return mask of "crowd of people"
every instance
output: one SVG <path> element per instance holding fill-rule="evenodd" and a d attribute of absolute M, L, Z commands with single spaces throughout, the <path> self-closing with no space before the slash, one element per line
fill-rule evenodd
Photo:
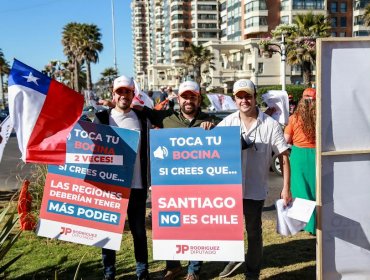
<path fill-rule="evenodd" d="M 94 122 L 141 131 L 140 146 L 134 168 L 132 187 L 128 208 L 128 221 L 133 238 L 136 263 L 136 273 L 138 280 L 150 279 L 148 269 L 148 250 L 145 224 L 146 198 L 150 180 L 149 176 L 148 155 L 148 134 L 150 128 L 186 128 L 201 127 L 205 129 L 211 129 L 216 126 L 236 126 L 240 128 L 242 167 L 243 211 L 248 242 L 248 248 L 245 261 L 246 266 L 245 279 L 259 279 L 261 268 L 263 252 L 262 227 L 262 210 L 268 191 L 268 176 L 272 152 L 279 155 L 283 172 L 283 183 L 281 195 L 285 205 L 290 204 L 293 198 L 300 197 L 315 200 L 315 148 L 315 89 L 305 89 L 303 96 L 284 131 L 279 123 L 257 107 L 257 89 L 251 80 L 242 79 L 235 82 L 233 88 L 233 96 L 238 110 L 222 120 L 216 120 L 201 110 L 201 93 L 198 84 L 193 81 L 187 81 L 180 84 L 177 95 L 173 93 L 172 88 L 161 88 L 161 92 L 155 95 L 149 90 L 148 95 L 158 107 L 153 109 L 145 107 L 132 106 L 135 88 L 133 79 L 123 76 L 114 80 L 111 109 L 97 113 Z M 112 250 L 102 249 L 102 255 L 104 270 L 104 279 L 115 279 L 116 273 L 115 262 L 116 252 Z M 182 268 L 180 262 L 171 260 L 166 262 L 162 280 L 174 280 L 182 274 Z M 187 267 L 186 280 L 195 280 L 200 279 L 201 261 L 190 261 Z M 229 277 L 242 263 L 229 262 L 220 273 L 220 277 Z M 315 235 L 315 216 L 305 229 Z M 293 144 L 292 154 L 289 158 L 289 143 Z M 174 110 L 175 100 L 178 104 L 180 110 Z"/>

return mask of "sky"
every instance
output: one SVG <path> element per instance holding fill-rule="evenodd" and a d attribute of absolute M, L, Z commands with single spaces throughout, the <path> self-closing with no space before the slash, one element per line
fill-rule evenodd
<path fill-rule="evenodd" d="M 50 60 L 58 60 L 65 61 L 66 59 L 63 53 L 63 47 L 61 43 L 63 27 L 70 22 L 93 24 L 98 26 L 102 35 L 103 50 L 99 55 L 99 63 L 91 65 L 93 83 L 98 80 L 102 71 L 109 67 L 114 67 L 114 56 L 112 24 L 112 13 L 111 0 L 0 0 L 0 48 L 3 52 L 6 60 L 12 65 L 14 57 L 33 68 L 41 71 Z M 130 6 L 131 0 L 114 0 L 116 54 L 118 70 L 120 75 L 133 76 L 133 58 L 131 24 L 131 11 Z"/>

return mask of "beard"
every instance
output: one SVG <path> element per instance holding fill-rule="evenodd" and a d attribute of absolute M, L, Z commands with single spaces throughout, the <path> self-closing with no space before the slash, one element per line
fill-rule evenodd
<path fill-rule="evenodd" d="M 121 97 L 116 104 L 117 107 L 122 110 L 128 110 L 126 109 L 130 108 L 131 104 L 130 100 L 126 98 L 123 98 Z"/>
<path fill-rule="evenodd" d="M 180 107 L 181 111 L 186 114 L 188 115 L 195 114 L 198 110 L 198 108 L 195 103 L 191 102 L 187 102 L 189 103 L 183 103 Z"/>

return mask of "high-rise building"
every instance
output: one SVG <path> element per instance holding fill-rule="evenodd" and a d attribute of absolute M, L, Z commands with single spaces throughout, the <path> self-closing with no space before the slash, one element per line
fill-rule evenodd
<path fill-rule="evenodd" d="M 182 57 L 185 49 L 192 43 L 196 45 L 200 45 L 212 40 L 219 40 L 220 33 L 219 20 L 219 5 L 217 0 L 153 0 L 143 1 L 133 0 L 131 5 L 133 25 L 133 40 L 135 68 L 135 79 L 139 81 L 143 87 L 156 89 L 163 85 L 171 85 L 176 87 L 183 73 Z M 146 32 L 142 32 L 138 29 L 146 27 Z M 141 52 L 145 47 L 145 53 Z"/>
<path fill-rule="evenodd" d="M 356 0 L 354 1 L 353 12 L 353 35 L 354 37 L 363 36 L 369 36 L 370 34 L 370 27 L 366 27 L 364 24 L 363 17 L 365 11 L 365 7 L 370 4 L 370 0 Z"/>
<path fill-rule="evenodd" d="M 134 40 L 135 77 L 141 84 L 145 88 L 157 89 L 161 86 L 171 85 L 176 88 L 180 82 L 188 73 L 188 68 L 182 62 L 183 54 L 186 48 L 192 43 L 196 45 L 202 44 L 212 51 L 215 57 L 214 63 L 217 69 L 210 71 L 207 84 L 213 87 L 229 88 L 235 78 L 251 78 L 262 85 L 275 84 L 283 81 L 280 68 L 280 56 L 277 52 L 272 58 L 264 57 L 258 50 L 258 42 L 260 38 L 268 37 L 273 29 L 280 24 L 292 24 L 296 15 L 310 12 L 314 14 L 322 14 L 328 16 L 331 23 L 331 36 L 336 37 L 361 36 L 369 35 L 370 28 L 363 25 L 363 19 L 364 9 L 370 0 L 241 0 L 149 0 L 145 1 L 133 0 L 132 5 Z M 286 83 L 301 83 L 301 70 L 299 66 L 286 66 Z M 139 30 L 145 26 L 145 33 Z"/>
<path fill-rule="evenodd" d="M 134 0 L 131 4 L 132 29 L 133 43 L 134 67 L 134 72 L 135 78 L 142 86 L 146 86 L 145 78 L 147 73 L 147 68 L 149 60 L 151 41 L 150 33 L 149 32 L 150 28 L 149 24 L 150 24 L 149 18 L 150 12 L 150 7 L 145 0 Z"/>

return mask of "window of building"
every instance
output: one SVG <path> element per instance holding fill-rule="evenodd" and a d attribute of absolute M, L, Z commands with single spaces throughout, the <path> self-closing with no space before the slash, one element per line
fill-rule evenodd
<path fill-rule="evenodd" d="M 267 10 L 266 2 L 264 1 L 256 0 L 258 1 L 252 1 L 245 4 L 245 13 L 253 11 L 263 10 Z"/>
<path fill-rule="evenodd" d="M 338 3 L 336 2 L 331 2 L 330 5 L 330 9 L 331 13 L 335 13 L 338 12 Z"/>
<path fill-rule="evenodd" d="M 215 5 L 198 5 L 198 10 L 205 11 L 215 11 L 217 10 L 217 6 Z"/>
<path fill-rule="evenodd" d="M 258 73 L 263 73 L 264 71 L 264 64 L 262 63 L 258 63 Z"/>
<path fill-rule="evenodd" d="M 346 27 L 347 25 L 347 18 L 345 17 L 341 17 L 340 20 L 340 26 L 342 27 Z"/>
<path fill-rule="evenodd" d="M 347 11 L 347 3 L 346 2 L 342 2 L 341 4 L 340 2 L 340 12 L 342 13 L 346 13 Z"/>
<path fill-rule="evenodd" d="M 331 18 L 331 27 L 337 27 L 337 19 L 338 18 L 335 17 Z"/>
<path fill-rule="evenodd" d="M 215 14 L 198 14 L 198 19 L 201 20 L 215 20 L 217 19 L 217 15 Z"/>
<path fill-rule="evenodd" d="M 289 10 L 289 4 L 290 2 L 286 0 L 282 0 L 284 1 L 281 1 L 281 10 L 285 11 L 283 10 Z"/>
<path fill-rule="evenodd" d="M 289 24 L 289 16 L 282 16 L 280 20 L 280 23 L 283 24 Z"/>
<path fill-rule="evenodd" d="M 340 32 L 339 35 L 339 37 L 346 37 L 346 32 Z"/>
<path fill-rule="evenodd" d="M 261 16 L 263 17 L 252 17 L 245 20 L 245 28 L 247 28 L 255 26 L 266 26 L 267 24 L 267 17 Z"/>
<path fill-rule="evenodd" d="M 325 1 L 321 0 L 293 0 L 293 6 L 292 4 L 293 10 L 306 10 L 319 9 L 323 9 Z"/>
<path fill-rule="evenodd" d="M 331 32 L 331 37 L 337 37 L 337 32 Z"/>

